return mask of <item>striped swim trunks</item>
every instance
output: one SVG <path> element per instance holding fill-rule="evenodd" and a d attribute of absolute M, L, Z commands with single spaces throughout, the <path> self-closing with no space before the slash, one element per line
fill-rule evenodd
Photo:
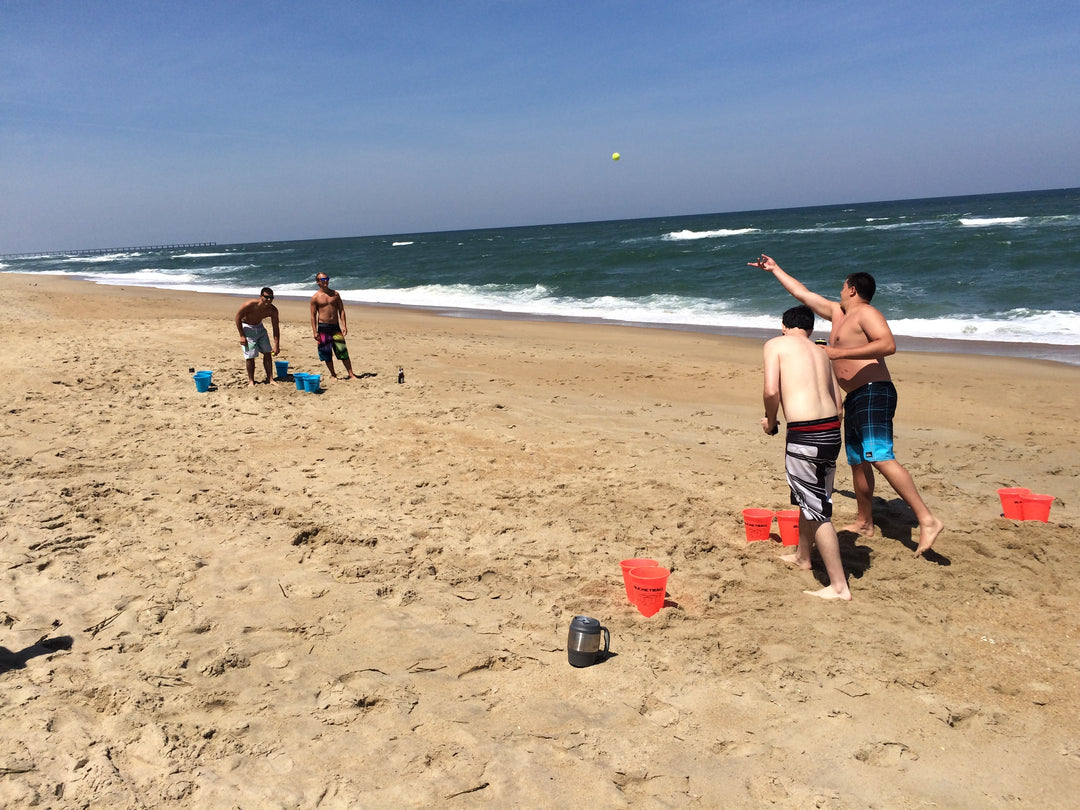
<path fill-rule="evenodd" d="M 802 422 L 788 422 L 786 432 L 785 471 L 791 494 L 791 503 L 800 507 L 803 516 L 812 521 L 821 522 L 830 521 L 832 514 L 832 495 L 837 459 L 841 449 L 840 418 L 835 416 L 822 419 Z"/>

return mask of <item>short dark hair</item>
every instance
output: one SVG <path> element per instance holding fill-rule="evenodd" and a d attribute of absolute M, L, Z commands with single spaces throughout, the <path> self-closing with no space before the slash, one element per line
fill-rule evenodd
<path fill-rule="evenodd" d="M 790 329 L 792 328 L 803 329 L 809 335 L 813 330 L 815 323 L 815 317 L 813 312 L 809 306 L 805 305 L 798 305 L 787 310 L 783 313 L 782 320 L 782 325 Z"/>
<path fill-rule="evenodd" d="M 867 302 L 871 302 L 876 290 L 876 282 L 873 276 L 868 273 L 859 271 L 851 274 L 847 277 L 846 282 L 849 287 L 853 288 L 860 297 Z"/>
<path fill-rule="evenodd" d="M 274 297 L 274 293 L 272 289 L 268 287 L 263 287 L 260 293 L 261 296 L 268 296 L 272 298 Z"/>

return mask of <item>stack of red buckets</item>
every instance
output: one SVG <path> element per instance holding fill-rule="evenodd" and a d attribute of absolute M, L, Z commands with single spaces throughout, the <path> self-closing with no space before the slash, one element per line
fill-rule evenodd
<path fill-rule="evenodd" d="M 1000 499 L 1004 517 L 1008 519 L 1048 522 L 1051 505 L 1055 496 L 1033 493 L 1029 489 L 1020 487 L 1001 488 L 997 491 Z"/>

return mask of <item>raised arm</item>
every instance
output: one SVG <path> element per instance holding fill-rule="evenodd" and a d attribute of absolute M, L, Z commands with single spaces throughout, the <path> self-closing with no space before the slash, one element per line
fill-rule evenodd
<path fill-rule="evenodd" d="M 802 283 L 787 273 L 770 257 L 763 254 L 756 263 L 748 263 L 748 265 L 756 267 L 772 274 L 791 295 L 801 303 L 810 307 L 816 315 L 831 321 L 839 314 L 839 304 L 811 291 Z"/>

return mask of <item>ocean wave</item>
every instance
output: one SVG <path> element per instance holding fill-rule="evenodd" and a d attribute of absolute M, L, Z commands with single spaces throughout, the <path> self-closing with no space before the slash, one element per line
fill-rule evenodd
<path fill-rule="evenodd" d="M 1070 346 L 1080 344 L 1080 315 L 1074 312 L 1017 309 L 986 317 L 949 317 L 930 319 L 911 318 L 891 320 L 890 325 L 894 334 L 915 337 L 1011 343 L 1039 343 Z"/>
<path fill-rule="evenodd" d="M 780 229 L 774 232 L 779 235 L 799 235 L 840 234 L 870 231 L 888 231 L 906 229 L 932 229 L 941 227 L 942 223 L 935 220 L 903 221 L 895 222 L 890 221 L 882 222 L 868 218 L 864 224 L 852 225 L 820 225 L 809 228 L 802 228 Z"/>
<path fill-rule="evenodd" d="M 430 285 L 404 289 L 361 289 L 342 291 L 343 300 L 354 302 L 442 309 L 489 311 L 528 316 L 555 317 L 656 325 L 678 325 L 696 327 L 778 330 L 779 316 L 748 311 L 745 302 L 667 295 L 653 295 L 637 298 L 606 296 L 581 299 L 552 296 L 543 285 L 510 289 L 497 285 L 474 287 L 467 285 Z M 889 321 L 892 331 L 898 336 L 1013 343 L 1041 343 L 1070 346 L 1080 344 L 1080 315 L 1073 312 L 1025 310 L 1020 309 L 988 317 L 947 316 L 933 319 L 897 319 Z"/>
<path fill-rule="evenodd" d="M 664 234 L 661 238 L 668 241 L 683 241 L 746 235 L 760 232 L 759 228 L 742 228 L 740 229 L 721 229 L 705 231 L 694 231 L 686 230 L 671 232 Z"/>
<path fill-rule="evenodd" d="M 88 255 L 58 255 L 56 258 L 60 261 L 73 264 L 89 264 L 108 263 L 128 260 L 133 258 L 137 258 L 143 254 L 135 252 L 133 253 L 120 253 Z"/>
<path fill-rule="evenodd" d="M 392 247 L 407 246 L 415 244 L 413 241 L 396 241 L 392 243 Z"/>
<path fill-rule="evenodd" d="M 985 227 L 1001 225 L 1013 225 L 1024 224 L 1028 222 L 1030 218 L 1025 216 L 1018 216 L 1014 217 L 962 217 L 958 220 L 962 226 L 969 227 Z"/>

